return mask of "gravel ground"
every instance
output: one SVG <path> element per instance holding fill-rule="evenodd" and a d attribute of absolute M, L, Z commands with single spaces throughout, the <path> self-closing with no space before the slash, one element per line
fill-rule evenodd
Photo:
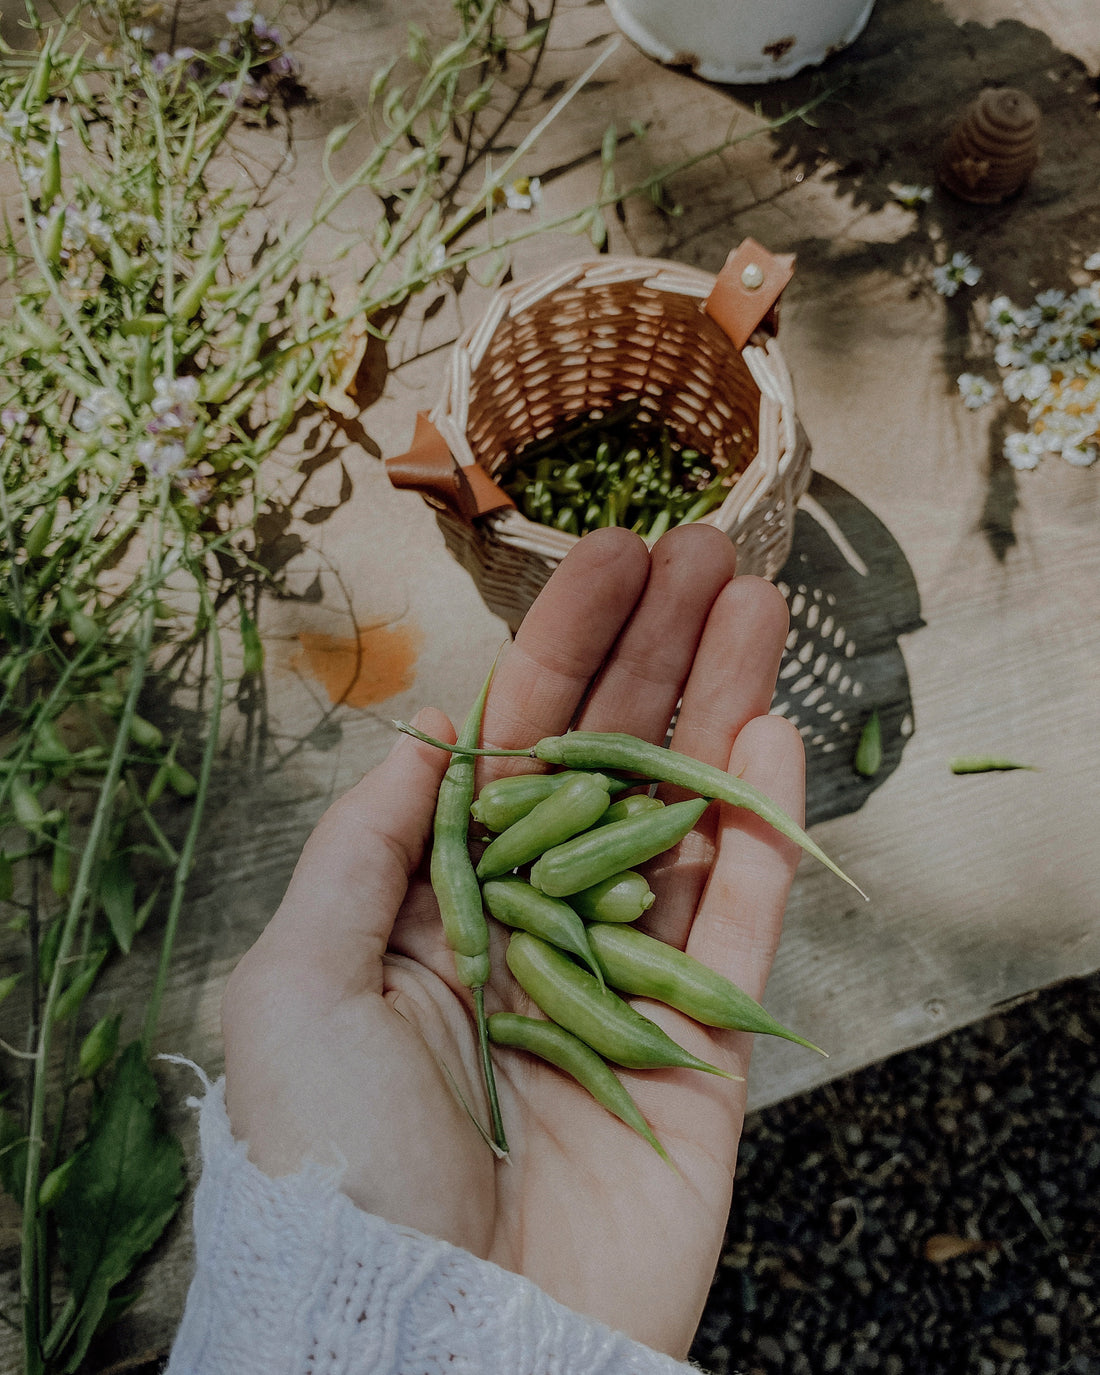
<path fill-rule="evenodd" d="M 807 1375 L 868 1370 L 904 1375 L 1100 1375 L 1100 976 L 1059 986 L 974 1026 L 753 1116 L 745 1128 L 726 1249 L 691 1356 L 712 1375 Z"/>

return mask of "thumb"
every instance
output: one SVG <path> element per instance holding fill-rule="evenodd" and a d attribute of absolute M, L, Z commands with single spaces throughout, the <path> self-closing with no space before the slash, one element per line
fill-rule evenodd
<path fill-rule="evenodd" d="M 439 786 L 451 755 L 402 734 L 386 758 L 325 812 L 304 848 L 281 905 L 260 940 L 267 956 L 292 963 L 299 979 L 313 975 L 317 995 L 334 997 L 381 988 L 381 960 L 411 877 L 420 863 L 430 835 Z M 415 717 L 416 728 L 451 743 L 456 738 L 453 726 L 443 713 L 427 708 Z"/>

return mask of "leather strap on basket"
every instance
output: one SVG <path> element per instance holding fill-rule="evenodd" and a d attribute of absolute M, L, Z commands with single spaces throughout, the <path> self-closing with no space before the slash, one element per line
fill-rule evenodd
<path fill-rule="evenodd" d="M 514 505 L 511 499 L 477 463 L 465 466 L 457 464 L 447 443 L 426 412 L 418 412 L 413 440 L 408 452 L 385 461 L 387 475 L 394 487 L 417 491 L 430 505 L 442 507 L 459 519 L 471 523 L 478 517 Z"/>
<path fill-rule="evenodd" d="M 728 257 L 703 308 L 727 335 L 738 349 L 744 349 L 758 328 L 775 335 L 778 327 L 777 309 L 780 296 L 793 277 L 795 258 L 794 254 L 773 254 L 753 239 L 747 237 Z"/>

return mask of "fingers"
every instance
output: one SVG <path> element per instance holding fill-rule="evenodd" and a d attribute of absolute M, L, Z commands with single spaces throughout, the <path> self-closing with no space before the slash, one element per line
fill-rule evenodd
<path fill-rule="evenodd" d="M 649 578 L 612 655 L 594 685 L 579 722 L 585 729 L 624 731 L 657 743 L 663 740 L 692 665 L 715 600 L 733 581 L 737 559 L 730 539 L 713 526 L 693 525 L 673 529 L 656 543 L 652 552 Z"/>
<path fill-rule="evenodd" d="M 758 578 L 743 577 L 723 586 L 712 607 L 685 689 L 672 743 L 676 749 L 703 761 L 724 768 L 738 733 L 750 719 L 769 712 L 788 630 L 788 611 L 781 593 L 770 583 Z"/>
<path fill-rule="evenodd" d="M 743 577 L 726 584 L 713 602 L 687 682 L 671 744 L 674 748 L 704 762 L 726 769 L 736 740 L 749 722 L 768 713 L 782 657 L 789 617 L 783 597 L 773 585 L 758 578 Z M 683 948 L 710 870 L 717 809 L 712 808 L 701 825 L 674 853 L 654 865 L 651 881 L 658 898 L 647 926 L 662 938 Z M 664 794 L 671 801 L 679 794 L 667 789 Z"/>
<path fill-rule="evenodd" d="M 780 936 L 783 913 L 800 854 L 799 847 L 750 812 L 723 805 L 717 831 L 714 863 L 685 947 L 691 955 L 727 976 L 757 1000 L 762 996 Z M 757 717 L 740 731 L 729 758 L 729 769 L 779 803 L 801 825 L 805 801 L 805 770 L 803 746 L 795 726 L 780 717 Z"/>
<path fill-rule="evenodd" d="M 384 761 L 326 811 L 304 848 L 281 906 L 255 948 L 271 957 L 293 961 L 296 970 L 314 975 L 319 990 L 335 997 L 381 988 L 381 959 L 412 875 L 419 865 L 430 834 L 439 785 L 450 757 L 446 752 L 401 735 Z M 425 732 L 452 742 L 456 736 L 450 721 L 439 711 L 425 710 L 417 715 L 415 724 Z"/>
<path fill-rule="evenodd" d="M 592 532 L 577 543 L 555 571 L 520 626 L 513 644 L 508 647 L 496 672 L 485 713 L 483 735 L 488 742 L 512 749 L 568 729 L 592 677 L 596 674 L 642 594 L 649 572 L 649 554 L 643 540 L 625 529 L 609 528 Z"/>

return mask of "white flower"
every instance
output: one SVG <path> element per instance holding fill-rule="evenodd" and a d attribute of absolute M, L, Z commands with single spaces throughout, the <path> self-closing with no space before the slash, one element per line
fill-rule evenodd
<path fill-rule="evenodd" d="M 530 211 L 541 202 L 541 183 L 539 178 L 519 177 L 508 186 L 504 190 L 506 204 L 511 210 Z"/>
<path fill-rule="evenodd" d="M 986 325 L 986 330 L 999 340 L 1006 340 L 1014 337 L 1022 325 L 1022 314 L 1006 295 L 999 295 L 990 303 Z"/>
<path fill-rule="evenodd" d="M 1100 252 L 1095 252 L 1084 261 L 1083 266 L 1087 271 L 1100 271 Z"/>
<path fill-rule="evenodd" d="M 981 278 L 981 270 L 974 265 L 967 254 L 960 252 L 955 252 L 947 263 L 933 270 L 932 278 L 936 291 L 949 298 L 956 294 L 960 286 L 974 286 Z"/>
<path fill-rule="evenodd" d="M 21 429 L 27 422 L 29 418 L 27 410 L 17 407 L 7 406 L 0 413 L 0 428 L 6 434 L 10 435 Z"/>
<path fill-rule="evenodd" d="M 999 368 L 1019 368 L 1025 366 L 1028 361 L 1028 354 L 1014 342 L 1009 340 L 1002 340 L 996 346 L 994 353 L 994 360 Z"/>
<path fill-rule="evenodd" d="M 111 389 L 101 387 L 94 390 L 79 402 L 74 412 L 72 422 L 75 428 L 88 435 L 96 435 L 123 415 L 123 404 L 120 396 Z"/>
<path fill-rule="evenodd" d="M 129 36 L 135 42 L 144 46 L 148 46 L 152 43 L 155 36 L 155 30 L 152 24 L 145 24 L 143 25 L 134 25 L 129 30 Z"/>
<path fill-rule="evenodd" d="M 137 457 L 148 469 L 153 476 L 160 477 L 180 472 L 186 460 L 186 451 L 184 445 L 178 441 L 162 437 L 140 441 L 136 447 Z"/>
<path fill-rule="evenodd" d="M 986 379 L 978 375 L 970 373 L 964 373 L 957 378 L 957 385 L 965 406 L 969 409 L 979 409 L 992 400 L 996 393 L 995 387 Z"/>
<path fill-rule="evenodd" d="M 1035 305 L 1039 315 L 1039 319 L 1048 321 L 1057 319 L 1066 301 L 1065 293 L 1060 290 L 1052 289 L 1040 293 L 1036 296 Z"/>
<path fill-rule="evenodd" d="M 1033 469 L 1037 467 L 1045 451 L 1044 443 L 1037 435 L 1016 432 L 1008 435 L 1005 440 L 1003 450 L 1004 456 L 1013 468 L 1020 470 Z"/>
<path fill-rule="evenodd" d="M 1023 399 L 1036 402 L 1047 390 L 1051 382 L 1051 369 L 1044 364 L 1038 363 L 1011 374 L 1005 378 L 1003 386 L 1005 393 L 1009 400 L 1016 401 Z"/>
<path fill-rule="evenodd" d="M 1090 466 L 1097 460 L 1098 450 L 1096 446 L 1083 444 L 1063 447 L 1062 452 L 1062 457 L 1073 466 L 1083 467 Z"/>
<path fill-rule="evenodd" d="M 237 25 L 250 24 L 255 15 L 255 7 L 251 0 L 238 0 L 231 9 L 227 11 L 226 16 L 230 23 Z"/>
<path fill-rule="evenodd" d="M 196 378 L 189 376 L 177 378 L 158 376 L 154 381 L 154 398 L 151 403 L 151 408 L 156 416 L 163 417 L 172 411 L 181 419 L 186 416 L 193 420 L 192 411 L 199 394 L 199 385 Z"/>

